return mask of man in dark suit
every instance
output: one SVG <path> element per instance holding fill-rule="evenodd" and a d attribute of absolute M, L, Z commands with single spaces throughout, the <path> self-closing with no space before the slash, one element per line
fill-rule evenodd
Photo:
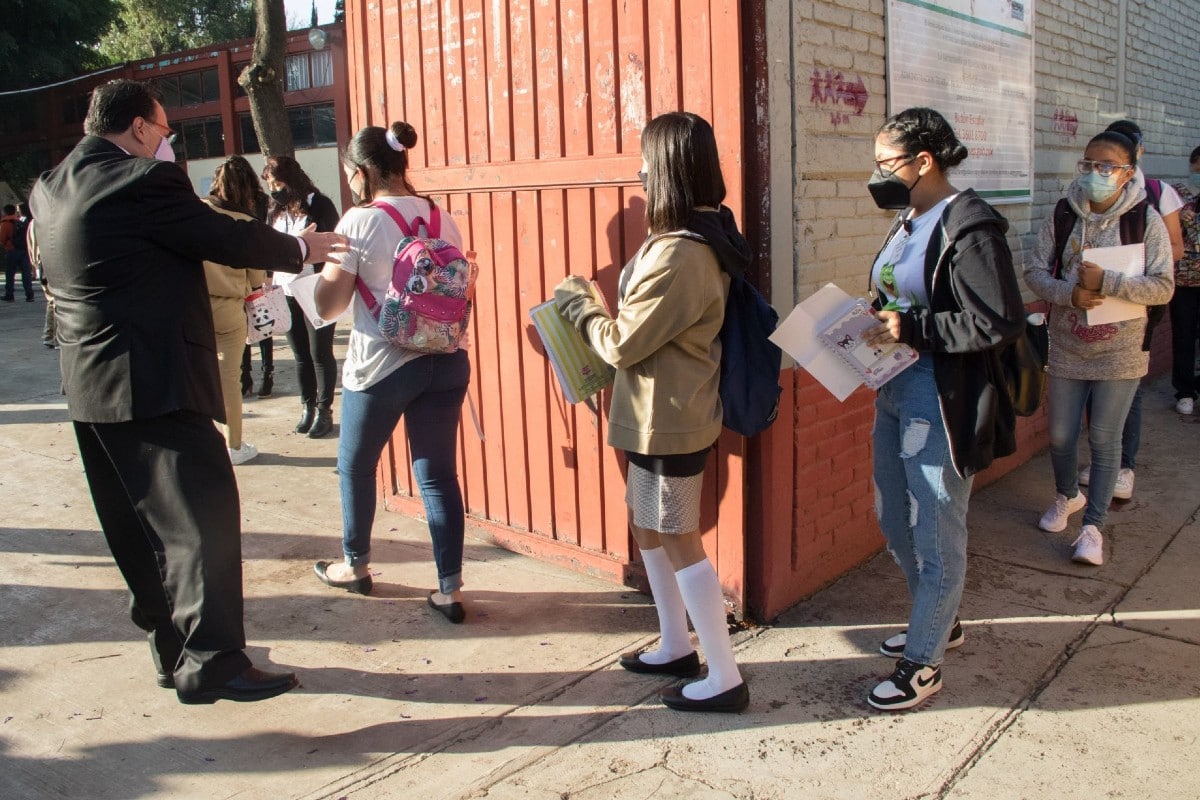
<path fill-rule="evenodd" d="M 59 166 L 41 176 L 31 195 L 44 271 L 56 298 L 63 384 L 89 486 L 103 533 L 131 592 L 131 618 L 148 633 L 161 687 L 174 687 L 181 703 L 211 703 L 218 699 L 253 701 L 275 696 L 298 685 L 293 673 L 270 673 L 254 668 L 245 653 L 238 489 L 224 441 L 212 422 L 225 420 L 212 319 L 202 261 L 298 273 L 304 262 L 324 262 L 345 248 L 344 236 L 308 231 L 294 238 L 255 221 L 238 221 L 214 211 L 197 198 L 185 174 L 173 161 L 167 115 L 150 86 L 120 79 L 94 89 L 85 123 L 86 135 Z"/>

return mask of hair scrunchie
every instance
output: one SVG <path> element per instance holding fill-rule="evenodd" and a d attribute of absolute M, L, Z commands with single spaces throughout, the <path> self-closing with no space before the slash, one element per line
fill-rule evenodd
<path fill-rule="evenodd" d="M 406 148 L 397 138 L 391 128 L 387 128 L 385 135 L 385 138 L 389 146 L 394 150 L 400 152 L 404 151 Z"/>

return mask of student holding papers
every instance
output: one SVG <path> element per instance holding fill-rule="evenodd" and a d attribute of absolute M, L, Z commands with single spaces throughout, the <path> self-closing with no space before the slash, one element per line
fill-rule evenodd
<path fill-rule="evenodd" d="M 868 698 L 869 705 L 886 710 L 911 709 L 941 688 L 941 663 L 945 650 L 964 642 L 957 614 L 966 574 L 967 508 L 974 474 L 1015 449 L 1015 415 L 1002 376 L 998 349 L 1023 334 L 1024 310 L 1005 234 L 1009 223 L 971 189 L 961 191 L 950 184 L 946 172 L 967 158 L 967 151 L 943 116 L 926 107 L 901 112 L 886 122 L 875 139 L 875 171 L 867 187 L 879 207 L 900 211 L 870 271 L 878 325 L 870 341 L 881 346 L 900 341 L 918 352 L 919 359 L 879 388 L 874 429 L 874 475 L 878 519 L 889 549 L 904 574 L 913 602 L 907 629 L 882 642 L 880 652 L 898 659 L 891 676 L 877 685 Z"/>
<path fill-rule="evenodd" d="M 722 408 L 718 393 L 721 343 L 719 339 L 732 272 L 740 272 L 750 263 L 751 251 L 722 202 L 726 193 L 712 126 L 694 113 L 672 112 L 653 119 L 641 133 L 642 179 L 646 192 L 648 239 L 619 275 L 617 316 L 611 316 L 582 277 L 569 277 L 554 290 L 557 308 L 604 361 L 616 368 L 609 415 L 608 443 L 627 454 L 626 496 L 633 536 L 640 549 L 657 610 L 662 635 L 658 649 L 623 654 L 619 664 L 631 672 L 694 677 L 701 665 L 687 630 L 689 615 L 708 663 L 707 677 L 661 691 L 663 704 L 678 710 L 737 713 L 747 707 L 750 695 L 733 656 L 719 577 L 704 551 L 699 526 L 704 463 L 722 428 Z"/>
<path fill-rule="evenodd" d="M 1052 462 L 1057 498 L 1038 523 L 1047 532 L 1063 532 L 1071 514 L 1085 508 L 1080 534 L 1074 541 L 1074 561 L 1094 565 L 1103 564 L 1102 530 L 1117 479 L 1124 423 L 1139 382 L 1148 370 L 1149 355 L 1142 347 L 1146 324 L 1145 306 L 1167 303 L 1173 292 L 1173 260 L 1167 229 L 1158 213 L 1146 201 L 1146 191 L 1134 181 L 1138 144 L 1118 131 L 1104 131 L 1090 140 L 1078 165 L 1078 176 L 1068 189 L 1067 200 L 1077 219 L 1061 252 L 1055 252 L 1055 219 L 1049 216 L 1043 224 L 1024 274 L 1027 285 L 1035 294 L 1050 303 L 1049 412 Z M 1088 433 L 1091 455 L 1089 497 L 1079 492 L 1077 449 L 1080 428 L 1089 398 Z M 1144 238 L 1141 244 L 1121 242 L 1122 215 L 1144 214 Z M 1114 298 L 1134 304 L 1135 314 L 1100 312 Z M 1134 248 L 1142 269 L 1128 270 L 1128 260 L 1117 257 Z"/>

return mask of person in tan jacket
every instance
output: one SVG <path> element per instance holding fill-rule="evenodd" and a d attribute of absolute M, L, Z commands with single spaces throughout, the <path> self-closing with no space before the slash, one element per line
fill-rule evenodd
<path fill-rule="evenodd" d="M 619 306 L 615 319 L 592 297 L 587 281 L 570 276 L 555 291 L 556 306 L 605 361 L 616 368 L 609 418 L 608 444 L 625 452 L 628 462 L 626 501 L 630 509 L 632 534 L 640 549 L 656 605 L 661 632 L 659 649 L 623 654 L 619 664 L 632 672 L 692 677 L 700 672 L 700 663 L 687 631 L 689 615 L 708 662 L 707 678 L 663 690 L 660 698 L 671 708 L 690 711 L 741 712 L 749 703 L 749 693 L 732 654 L 720 581 L 704 551 L 699 526 L 701 492 L 707 454 L 722 429 L 722 408 L 718 393 L 721 351 L 720 332 L 732 273 L 740 272 L 750 261 L 750 248 L 722 203 L 725 192 L 713 129 L 704 119 L 686 112 L 672 112 L 653 119 L 642 132 L 643 184 L 646 191 L 649 238 L 622 271 L 618 286 Z"/>
<path fill-rule="evenodd" d="M 244 464 L 258 455 L 257 448 L 242 439 L 242 394 L 240 384 L 242 356 L 247 335 L 247 322 L 244 307 L 244 298 L 264 283 L 267 274 L 262 270 L 232 268 L 205 260 L 204 268 L 212 310 L 222 389 L 227 422 L 224 427 L 230 458 L 234 465 Z M 207 203 L 222 213 L 237 219 L 253 219 L 258 195 L 262 192 L 257 176 L 247 160 L 239 155 L 232 155 L 217 167 Z"/>

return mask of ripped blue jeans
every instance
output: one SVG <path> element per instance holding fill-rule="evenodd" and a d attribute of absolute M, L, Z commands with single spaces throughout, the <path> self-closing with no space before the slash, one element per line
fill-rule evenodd
<path fill-rule="evenodd" d="M 912 600 L 904 657 L 920 664 L 939 665 L 944 655 L 946 642 L 958 611 L 965 580 L 967 549 L 967 510 L 973 479 L 959 477 L 953 466 L 934 377 L 932 355 L 923 353 L 919 361 L 884 385 L 878 392 L 873 436 L 876 513 L 888 548 L 904 574 Z"/>

